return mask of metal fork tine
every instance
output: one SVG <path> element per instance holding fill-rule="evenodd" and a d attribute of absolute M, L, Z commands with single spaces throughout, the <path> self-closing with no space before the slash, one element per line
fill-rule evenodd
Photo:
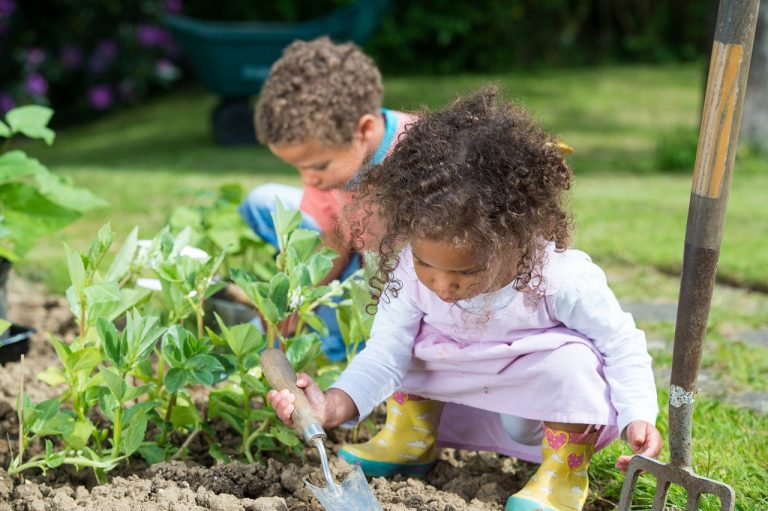
<path fill-rule="evenodd" d="M 657 479 L 657 485 L 652 507 L 653 511 L 664 511 L 667 500 L 669 490 L 670 486 L 670 481 L 665 479 Z"/>
<path fill-rule="evenodd" d="M 688 490 L 688 495 L 686 507 L 686 511 L 698 511 L 698 507 L 701 494 L 693 489 Z"/>

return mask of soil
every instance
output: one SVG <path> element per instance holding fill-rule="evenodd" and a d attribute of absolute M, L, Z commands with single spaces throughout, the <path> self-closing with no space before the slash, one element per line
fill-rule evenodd
<path fill-rule="evenodd" d="M 45 475 L 30 473 L 23 479 L 10 477 L 0 469 L 0 511 L 64 511 L 87 510 L 112 511 L 171 511 L 194 510 L 230 511 L 318 511 L 322 509 L 303 484 L 306 477 L 319 486 L 324 486 L 316 454 L 307 449 L 307 461 L 267 459 L 264 464 L 215 464 L 201 449 L 192 448 L 193 460 L 162 463 L 148 467 L 137 462 L 112 471 L 110 484 L 96 487 L 89 471 L 75 472 L 70 466 L 50 471 Z M 423 480 L 400 478 L 374 478 L 370 487 L 385 511 L 493 511 L 502 509 L 507 497 L 521 487 L 536 466 L 493 454 L 445 449 L 437 465 Z M 8 466 L 18 430 L 15 408 L 15 401 L 21 379 L 25 380 L 25 391 L 35 402 L 55 396 L 59 392 L 36 379 L 35 374 L 58 361 L 48 339 L 49 332 L 65 339 L 73 338 L 76 326 L 63 297 L 48 294 L 39 286 L 12 277 L 9 290 L 9 317 L 17 323 L 35 327 L 38 333 L 33 337 L 25 364 L 12 363 L 0 368 L 0 467 Z M 349 466 L 333 455 L 332 468 L 338 480 L 342 480 Z M 329 448 L 336 454 L 343 437 L 333 433 Z"/>

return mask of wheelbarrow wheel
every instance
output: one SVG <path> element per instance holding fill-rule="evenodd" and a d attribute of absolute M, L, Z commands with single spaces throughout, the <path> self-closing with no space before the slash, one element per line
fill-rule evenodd
<path fill-rule="evenodd" d="M 215 141 L 220 145 L 231 146 L 256 144 L 257 142 L 254 124 L 254 111 L 247 97 L 239 97 L 237 98 L 224 98 L 217 105 L 211 114 L 211 127 Z"/>

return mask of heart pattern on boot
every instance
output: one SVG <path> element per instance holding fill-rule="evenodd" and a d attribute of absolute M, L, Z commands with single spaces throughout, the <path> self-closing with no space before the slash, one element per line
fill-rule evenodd
<path fill-rule="evenodd" d="M 584 459 L 584 453 L 577 455 L 575 453 L 571 453 L 568 457 L 568 464 L 571 469 L 575 469 L 581 465 Z"/>
<path fill-rule="evenodd" d="M 545 428 L 545 437 L 548 443 L 553 450 L 558 450 L 562 447 L 568 443 L 569 437 L 568 433 L 563 431 L 555 432 L 549 428 Z"/>

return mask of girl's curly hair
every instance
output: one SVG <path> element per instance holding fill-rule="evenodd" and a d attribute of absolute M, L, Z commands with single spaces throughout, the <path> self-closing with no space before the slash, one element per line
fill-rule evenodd
<path fill-rule="evenodd" d="M 557 250 L 564 250 L 569 242 L 571 220 L 564 204 L 564 192 L 571 187 L 572 172 L 557 147 L 557 140 L 538 126 L 523 108 L 501 98 L 499 89 L 490 85 L 467 97 L 458 99 L 445 109 L 434 113 L 423 112 L 386 160 L 362 174 L 353 189 L 353 206 L 362 207 L 363 214 L 351 215 L 350 225 L 355 240 L 361 244 L 364 232 L 380 232 L 378 266 L 370 280 L 376 304 L 386 292 L 396 296 L 402 284 L 394 280 L 393 271 L 399 261 L 397 253 L 413 239 L 439 240 L 472 247 L 485 264 L 489 266 L 487 289 L 502 275 L 509 275 L 511 264 L 516 260 L 515 287 L 541 295 L 541 270 L 544 260 L 544 243 L 553 242 Z"/>

